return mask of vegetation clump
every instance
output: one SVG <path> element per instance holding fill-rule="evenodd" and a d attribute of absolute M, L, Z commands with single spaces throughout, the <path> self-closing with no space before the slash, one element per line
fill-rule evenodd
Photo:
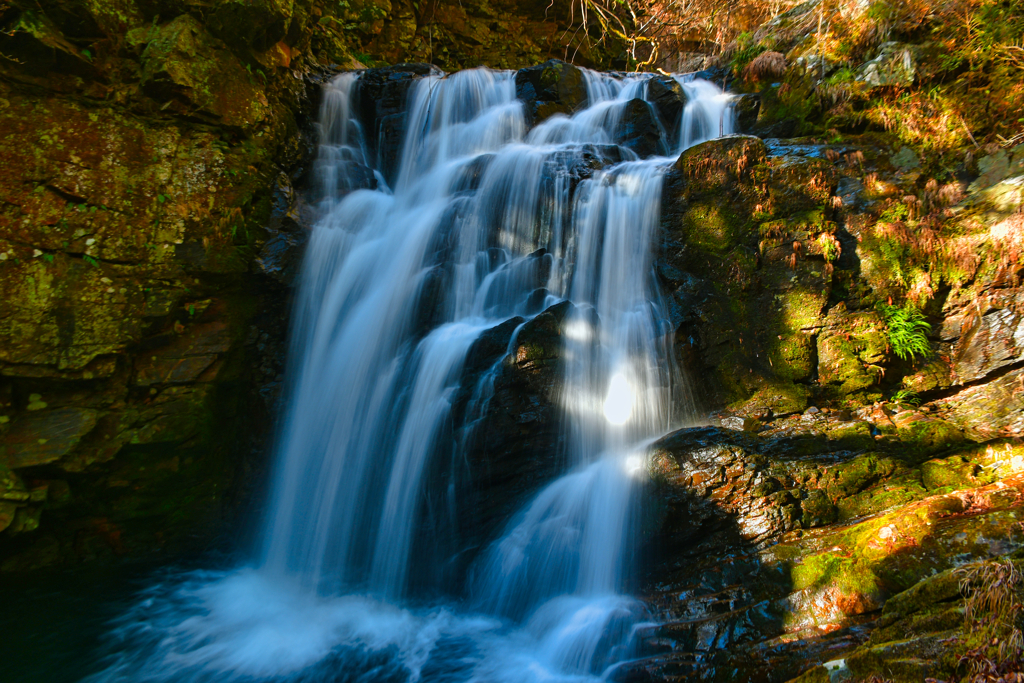
<path fill-rule="evenodd" d="M 929 356 L 931 349 L 927 336 L 932 326 L 926 321 L 923 313 L 909 302 L 901 307 L 882 303 L 877 307 L 886 322 L 886 333 L 893 351 L 900 359 L 905 360 Z"/>
<path fill-rule="evenodd" d="M 960 657 L 960 665 L 966 669 L 966 674 L 961 680 L 965 683 L 985 683 L 1019 681 L 1024 677 L 1024 634 L 1022 630 L 1024 614 L 1024 581 L 1019 566 L 1011 560 L 976 563 L 960 569 L 960 585 L 964 598 L 965 631 L 968 635 L 968 651 Z"/>

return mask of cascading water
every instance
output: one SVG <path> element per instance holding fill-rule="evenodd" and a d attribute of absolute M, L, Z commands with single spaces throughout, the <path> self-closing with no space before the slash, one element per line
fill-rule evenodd
<path fill-rule="evenodd" d="M 262 554 L 255 566 L 224 573 L 193 573 L 155 586 L 115 633 L 124 640 L 110 667 L 94 680 L 380 680 L 515 681 L 594 676 L 628 656 L 633 629 L 644 617 L 643 605 L 621 593 L 628 570 L 634 488 L 643 469 L 644 445 L 684 418 L 685 390 L 672 366 L 669 335 L 650 263 L 664 173 L 674 159 L 661 156 L 643 159 L 623 146 L 615 151 L 624 161 L 609 164 L 573 185 L 569 168 L 585 154 L 615 145 L 625 107 L 646 93 L 647 79 L 586 73 L 590 106 L 571 117 L 555 115 L 529 130 L 512 73 L 480 69 L 421 78 L 409 95 L 407 131 L 392 192 L 373 163 L 351 101 L 358 74 L 341 75 L 325 89 L 317 173 L 322 193 L 321 216 L 309 243 L 293 325 L 290 389 Z M 563 336 L 561 398 L 568 447 L 566 472 L 530 501 L 474 563 L 462 609 L 416 604 L 410 575 L 431 574 L 414 555 L 431 462 L 454 447 L 443 439 L 467 354 L 481 333 L 514 318 L 528 319 L 559 301 L 573 302 Z M 729 100 L 711 84 L 678 78 L 689 98 L 680 122 L 679 149 L 732 131 Z M 473 393 L 473 406 L 487 406 L 487 374 Z M 663 130 L 658 145 L 670 149 Z"/>

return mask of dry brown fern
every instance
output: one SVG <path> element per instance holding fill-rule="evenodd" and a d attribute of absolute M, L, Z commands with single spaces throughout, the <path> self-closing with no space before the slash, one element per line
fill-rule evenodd
<path fill-rule="evenodd" d="M 779 52 L 769 51 L 761 54 L 751 61 L 746 67 L 743 72 L 743 79 L 751 81 L 759 81 L 775 79 L 782 77 L 785 72 L 787 64 L 785 56 Z"/>

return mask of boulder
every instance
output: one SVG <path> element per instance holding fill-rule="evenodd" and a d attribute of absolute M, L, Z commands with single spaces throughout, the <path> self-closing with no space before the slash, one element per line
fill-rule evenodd
<path fill-rule="evenodd" d="M 761 105 L 761 97 L 757 94 L 743 94 L 734 96 L 733 104 L 735 115 L 735 124 L 737 133 L 748 134 L 754 134 Z"/>
<path fill-rule="evenodd" d="M 460 498 L 462 509 L 473 512 L 458 516 L 457 527 L 464 546 L 475 547 L 491 537 L 528 498 L 560 473 L 566 437 L 561 420 L 559 361 L 564 327 L 576 310 L 570 302 L 559 302 L 525 323 L 517 317 L 483 333 L 470 350 L 458 394 L 452 405 L 456 438 L 468 460 L 468 474 L 462 483 Z"/>
<path fill-rule="evenodd" d="M 671 149 L 676 149 L 678 145 L 683 112 L 687 102 L 686 94 L 679 82 L 674 78 L 658 75 L 647 80 L 646 100 L 652 105 L 665 132 Z"/>
<path fill-rule="evenodd" d="M 655 112 L 651 104 L 641 99 L 631 99 L 624 107 L 616 131 L 615 139 L 618 144 L 631 150 L 642 158 L 657 155 L 666 155 L 667 151 L 662 142 L 662 129 Z"/>
<path fill-rule="evenodd" d="M 524 104 L 528 122 L 534 125 L 556 113 L 571 114 L 585 107 L 589 101 L 584 74 L 579 68 L 557 59 L 553 59 L 539 65 L 520 69 L 516 75 L 516 95 Z"/>

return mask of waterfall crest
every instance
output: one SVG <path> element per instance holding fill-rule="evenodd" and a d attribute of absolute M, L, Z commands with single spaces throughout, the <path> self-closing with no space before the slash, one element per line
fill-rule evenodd
<path fill-rule="evenodd" d="M 404 143 L 391 189 L 369 147 L 352 98 L 359 74 L 343 74 L 326 86 L 320 122 L 321 146 L 315 167 L 321 214 L 309 242 L 293 321 L 287 401 L 261 556 L 255 566 L 221 574 L 194 575 L 153 588 L 150 643 L 97 679 L 144 680 L 284 679 L 343 666 L 346 676 L 310 675 L 309 680 L 419 680 L 510 680 L 595 676 L 629 656 L 633 631 L 645 619 L 643 605 L 622 592 L 631 567 L 635 489 L 643 476 L 644 445 L 690 416 L 685 386 L 672 360 L 670 331 L 650 263 L 660 212 L 662 178 L 682 148 L 732 131 L 729 101 L 713 84 L 676 77 L 689 99 L 680 117 L 678 144 L 660 127 L 656 155 L 645 158 L 618 142 L 628 108 L 644 107 L 648 78 L 585 73 L 589 106 L 571 116 L 556 114 L 530 128 L 513 73 L 476 69 L 420 78 L 408 95 Z M 417 539 L 446 523 L 425 513 L 431 464 L 462 447 L 450 439 L 453 399 L 463 380 L 467 354 L 484 332 L 511 321 L 525 321 L 563 300 L 570 302 L 560 354 L 560 402 L 566 446 L 564 474 L 535 494 L 473 562 L 461 599 L 471 612 L 444 606 L 415 607 L 431 559 L 416 556 Z M 576 169 L 597 150 L 607 161 L 581 179 Z M 487 406 L 488 372 L 473 393 L 473 406 Z M 121 634 L 146 640 L 126 619 Z"/>

